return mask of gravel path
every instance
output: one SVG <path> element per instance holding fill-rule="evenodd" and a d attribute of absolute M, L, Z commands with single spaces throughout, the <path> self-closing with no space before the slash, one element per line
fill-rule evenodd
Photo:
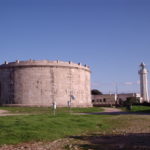
<path fill-rule="evenodd" d="M 20 113 L 14 114 L 6 110 L 0 110 L 0 116 L 11 116 L 24 115 L 28 115 L 26 114 L 22 114 Z"/>
<path fill-rule="evenodd" d="M 10 112 L 6 110 L 0 110 L 0 114 L 5 114 Z"/>
<path fill-rule="evenodd" d="M 83 115 L 87 115 L 91 114 L 96 115 L 113 115 L 124 114 L 128 114 L 128 112 L 123 112 L 121 109 L 113 107 L 102 107 L 104 111 L 103 112 L 99 112 L 87 113 L 77 113 L 75 114 Z"/>
<path fill-rule="evenodd" d="M 13 115 L 15 114 L 11 114 L 9 111 L 5 110 L 0 110 L 0 116 L 8 116 Z"/>
<path fill-rule="evenodd" d="M 111 107 L 103 107 L 105 113 L 106 112 L 122 112 L 122 110 L 117 108 Z"/>

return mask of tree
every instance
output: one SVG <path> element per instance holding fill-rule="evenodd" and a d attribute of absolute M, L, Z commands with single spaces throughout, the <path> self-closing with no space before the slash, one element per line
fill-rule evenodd
<path fill-rule="evenodd" d="M 124 104 L 128 110 L 131 110 L 132 109 L 132 105 L 135 104 L 139 103 L 139 100 L 135 97 L 127 97 L 127 99 L 128 100 L 124 101 Z"/>
<path fill-rule="evenodd" d="M 128 100 L 124 101 L 124 105 L 131 105 L 140 103 L 138 99 L 135 97 L 127 97 L 127 99 Z"/>
<path fill-rule="evenodd" d="M 92 95 L 103 95 L 103 93 L 96 89 L 92 89 L 91 92 Z"/>

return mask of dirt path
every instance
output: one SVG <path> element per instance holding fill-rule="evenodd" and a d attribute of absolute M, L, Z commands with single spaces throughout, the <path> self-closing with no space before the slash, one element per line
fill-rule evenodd
<path fill-rule="evenodd" d="M 121 112 L 122 110 L 117 108 L 111 107 L 103 107 L 105 113 L 106 112 Z"/>
<path fill-rule="evenodd" d="M 95 115 L 149 115 L 149 113 L 137 112 L 132 112 L 122 111 L 121 109 L 113 107 L 101 107 L 103 108 L 103 112 L 99 112 L 87 113 L 76 113 L 74 114 L 85 115 L 90 115 L 88 114 Z"/>
<path fill-rule="evenodd" d="M 10 111 L 4 110 L 0 110 L 0 116 L 5 116 L 14 115 L 9 112 Z"/>
<path fill-rule="evenodd" d="M 6 110 L 0 110 L 0 114 L 5 114 L 10 112 Z"/>
<path fill-rule="evenodd" d="M 121 110 L 117 108 L 103 107 L 104 111 L 105 112 L 100 112 L 100 114 L 103 113 L 101 114 L 105 113 L 103 114 L 108 113 L 114 113 L 121 112 Z M 27 115 L 25 114 L 21 114 L 19 113 L 15 114 L 17 113 L 14 114 L 6 110 L 0 110 L 0 116 L 8 116 L 21 115 Z M 82 114 L 81 112 L 80 114 Z"/>
<path fill-rule="evenodd" d="M 0 116 L 13 116 L 17 115 L 15 116 L 20 115 L 26 115 L 28 114 L 23 114 L 19 113 L 15 114 L 14 112 L 14 114 L 6 110 L 0 110 Z"/>
<path fill-rule="evenodd" d="M 102 112 L 98 112 L 86 113 L 74 113 L 76 114 L 83 115 L 87 115 L 91 114 L 96 115 L 114 115 L 125 114 L 129 114 L 129 112 L 123 112 L 121 109 L 113 107 L 102 107 L 103 111 Z"/>

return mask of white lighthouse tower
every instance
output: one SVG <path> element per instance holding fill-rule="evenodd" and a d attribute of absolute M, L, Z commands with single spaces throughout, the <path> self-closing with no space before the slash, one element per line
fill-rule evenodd
<path fill-rule="evenodd" d="M 148 70 L 146 68 L 144 63 L 142 62 L 140 65 L 141 69 L 139 70 L 140 80 L 140 90 L 143 103 L 144 102 L 150 102 L 149 100 L 148 87 Z"/>

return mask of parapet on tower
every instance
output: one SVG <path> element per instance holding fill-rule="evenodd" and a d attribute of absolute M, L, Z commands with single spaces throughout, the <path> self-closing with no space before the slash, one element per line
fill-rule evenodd
<path fill-rule="evenodd" d="M 146 68 L 144 63 L 142 62 L 140 65 L 141 69 L 139 70 L 140 80 L 140 91 L 143 103 L 144 102 L 149 102 L 148 86 L 148 70 Z"/>

